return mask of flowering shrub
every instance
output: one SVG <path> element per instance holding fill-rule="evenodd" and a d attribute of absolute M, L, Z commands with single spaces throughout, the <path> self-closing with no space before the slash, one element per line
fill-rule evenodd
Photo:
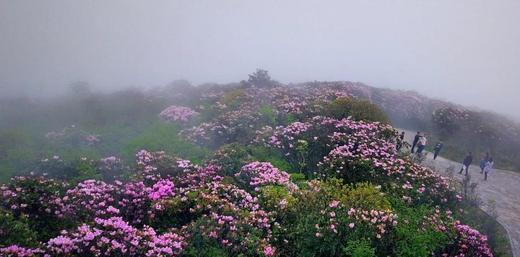
<path fill-rule="evenodd" d="M 39 249 L 35 249 L 27 248 L 16 245 L 11 245 L 11 246 L 0 248 L 0 252 L 2 256 L 9 257 L 31 257 L 42 256 L 44 252 L 43 250 Z"/>
<path fill-rule="evenodd" d="M 204 122 L 199 125 L 181 132 L 182 134 L 195 143 L 202 145 L 208 145 L 214 147 L 235 142 L 245 143 L 254 135 L 254 131 L 259 128 L 258 120 L 259 121 L 261 117 L 256 111 L 255 109 L 245 107 L 241 109 L 233 111 L 225 112 L 208 122 Z"/>
<path fill-rule="evenodd" d="M 323 256 L 341 256 L 342 250 L 348 241 L 363 238 L 380 241 L 392 234 L 393 228 L 398 224 L 396 215 L 390 210 L 367 209 L 367 204 L 355 209 L 336 197 L 347 195 L 348 187 L 338 187 L 335 181 L 328 182 L 310 181 L 308 189 L 300 190 L 293 194 L 296 199 L 290 208 L 283 210 L 285 217 L 282 221 L 281 230 L 276 232 L 277 240 L 284 245 L 282 256 L 305 256 L 309 253 L 319 253 Z"/>
<path fill-rule="evenodd" d="M 10 184 L 0 186 L 0 208 L 8 212 L 3 215 L 2 222 L 7 222 L 12 216 L 16 220 L 21 221 L 28 225 L 29 229 L 37 233 L 36 235 L 39 240 L 44 240 L 58 233 L 60 228 L 68 227 L 68 223 L 65 204 L 62 197 L 67 186 L 67 184 L 42 177 L 16 177 L 12 179 Z"/>
<path fill-rule="evenodd" d="M 174 122 L 186 122 L 195 116 L 197 116 L 199 113 L 188 107 L 171 105 L 162 111 L 159 115 L 161 118 L 167 121 Z"/>
<path fill-rule="evenodd" d="M 267 162 L 252 162 L 242 167 L 242 169 L 234 175 L 249 187 L 255 189 L 253 190 L 258 191 L 260 186 L 271 185 L 278 185 L 290 187 L 294 187 L 294 185 L 290 182 L 290 178 L 288 173 L 279 170 Z"/>
<path fill-rule="evenodd" d="M 94 227 L 86 224 L 79 226 L 76 231 L 70 233 L 66 232 L 59 236 L 48 241 L 46 247 L 49 253 L 56 255 L 72 255 L 109 256 L 177 256 L 186 244 L 183 237 L 175 233 L 166 233 L 158 236 L 151 227 L 145 227 L 141 230 L 135 228 L 131 226 L 121 218 L 116 216 L 106 219 L 96 218 Z"/>
<path fill-rule="evenodd" d="M 278 127 L 272 132 L 268 131 L 259 134 L 258 142 L 262 142 L 269 146 L 282 151 L 287 160 L 292 163 L 302 163 L 303 171 L 309 177 L 314 176 L 317 171 L 318 165 L 322 160 L 323 156 L 327 155 L 335 147 L 350 145 L 352 147 L 356 146 L 357 141 L 372 144 L 373 140 L 377 140 L 389 147 L 392 147 L 392 143 L 386 142 L 394 139 L 397 132 L 393 130 L 390 126 L 377 123 L 367 123 L 359 120 L 359 122 L 347 119 L 338 120 L 320 116 L 316 116 L 307 122 L 295 122 L 284 127 L 282 126 Z"/>
<path fill-rule="evenodd" d="M 461 224 L 457 221 L 455 224 L 455 228 L 457 232 L 458 238 L 457 249 L 456 256 L 467 256 L 490 257 L 494 255 L 491 250 L 487 244 L 487 236 L 480 234 L 480 232 L 466 225 Z"/>
<path fill-rule="evenodd" d="M 162 178 L 169 178 L 177 176 L 182 173 L 189 170 L 196 170 L 197 166 L 192 164 L 190 160 L 185 160 L 169 155 L 167 155 L 164 151 L 150 152 L 146 150 L 140 150 L 136 155 L 136 164 L 137 162 L 138 175 L 144 179 L 147 184 L 153 183 Z"/>

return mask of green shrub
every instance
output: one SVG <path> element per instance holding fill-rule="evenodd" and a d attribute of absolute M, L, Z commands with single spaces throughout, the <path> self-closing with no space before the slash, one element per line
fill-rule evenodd
<path fill-rule="evenodd" d="M 352 241 L 347 242 L 347 246 L 343 249 L 344 254 L 347 256 L 352 257 L 376 257 L 375 250 L 367 240 L 354 240 Z"/>
<path fill-rule="evenodd" d="M 0 208 L 7 210 L 11 213 L 13 218 L 28 225 L 29 229 L 36 232 L 37 241 L 45 241 L 58 235 L 62 229 L 70 228 L 73 224 L 71 217 L 57 215 L 63 211 L 61 205 L 56 204 L 57 200 L 62 198 L 68 187 L 67 184 L 53 180 L 45 179 L 41 177 L 19 177 L 12 179 L 10 183 L 5 185 L 4 188 L 17 193 L 15 195 L 7 196 L 0 195 Z"/>
<path fill-rule="evenodd" d="M 436 219 L 439 224 L 451 224 L 453 221 L 447 218 L 441 213 L 436 214 L 435 208 L 426 205 L 411 207 L 405 205 L 399 200 L 393 201 L 395 207 L 395 211 L 399 217 L 399 222 L 394 231 L 395 233 L 393 242 L 396 254 L 396 256 L 405 257 L 421 257 L 432 256 L 432 252 L 438 254 L 442 251 L 444 246 L 450 242 L 450 239 L 447 233 L 441 232 L 436 229 L 435 225 L 428 223 L 425 217 L 430 217 L 433 215 L 439 215 Z"/>
<path fill-rule="evenodd" d="M 389 119 L 385 112 L 381 110 L 378 106 L 368 101 L 364 100 L 360 100 L 353 98 L 342 97 L 335 100 L 331 103 L 326 106 L 324 111 L 326 115 L 334 118 L 339 119 L 350 117 L 356 120 L 362 120 L 375 122 L 390 123 Z"/>
<path fill-rule="evenodd" d="M 217 150 L 209 162 L 211 164 L 217 165 L 220 169 L 221 174 L 225 176 L 234 176 L 235 173 L 239 172 L 242 166 L 243 166 L 252 160 L 248 152 L 246 147 L 237 143 L 232 144 L 224 145 Z"/>
<path fill-rule="evenodd" d="M 214 246 L 208 246 L 202 247 L 192 246 L 187 249 L 186 248 L 185 256 L 188 257 L 229 257 L 230 255 L 224 250 L 218 247 Z"/>
<path fill-rule="evenodd" d="M 261 106 L 258 111 L 262 116 L 262 123 L 268 125 L 275 125 L 276 123 L 276 117 L 277 117 L 275 109 L 272 106 L 266 105 L 262 106 Z"/>
<path fill-rule="evenodd" d="M 283 157 L 281 153 L 271 148 L 260 146 L 255 146 L 247 148 L 253 160 L 264 162 L 270 162 L 274 166 L 279 169 L 290 173 L 292 171 L 297 171 L 298 169 L 297 165 L 287 162 Z"/>
<path fill-rule="evenodd" d="M 348 190 L 345 204 L 350 207 L 354 208 L 373 209 L 380 209 L 385 210 L 391 208 L 391 205 L 389 201 L 386 197 L 384 193 L 380 191 L 380 187 L 378 187 L 366 182 L 362 182 L 364 183 L 359 183 L 352 187 Z"/>
<path fill-rule="evenodd" d="M 295 202 L 295 198 L 287 191 L 286 187 L 280 186 L 265 186 L 260 188 L 260 192 L 259 197 L 261 203 L 264 208 L 269 211 L 278 211 L 278 213 L 283 213 L 285 208 L 291 208 Z"/>
<path fill-rule="evenodd" d="M 221 103 L 225 105 L 229 108 L 231 109 L 235 109 L 239 107 L 242 103 L 242 102 L 246 100 L 247 95 L 243 89 L 234 89 L 224 94 L 220 100 Z"/>
<path fill-rule="evenodd" d="M 38 234 L 29 227 L 27 218 L 22 217 L 15 219 L 12 213 L 5 211 L 0 209 L 0 248 L 15 244 L 21 246 L 30 247 L 34 247 L 38 245 L 36 240 Z"/>
<path fill-rule="evenodd" d="M 73 184 L 89 179 L 102 179 L 101 173 L 96 169 L 96 165 L 93 161 L 77 159 L 73 161 L 66 161 L 60 158 L 50 158 L 40 163 L 36 169 L 36 173 L 40 175 L 45 174 L 49 177 L 62 180 L 66 180 Z"/>
<path fill-rule="evenodd" d="M 136 152 L 142 149 L 145 149 L 151 151 L 165 151 L 176 156 L 186 159 L 188 159 L 195 163 L 201 163 L 210 152 L 208 149 L 197 146 L 185 140 L 178 134 L 181 129 L 179 125 L 167 123 L 158 122 L 145 131 L 128 142 L 123 148 L 123 155 L 127 161 L 133 161 Z"/>

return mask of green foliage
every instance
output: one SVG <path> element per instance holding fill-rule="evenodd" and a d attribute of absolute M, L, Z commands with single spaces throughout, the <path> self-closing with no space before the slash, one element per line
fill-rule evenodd
<path fill-rule="evenodd" d="M 220 172 L 225 176 L 232 176 L 240 170 L 242 166 L 243 166 L 252 160 L 248 152 L 246 147 L 237 143 L 232 144 L 224 145 L 217 150 L 209 162 L 220 167 Z"/>
<path fill-rule="evenodd" d="M 48 177 L 57 179 L 66 180 L 74 184 L 83 181 L 87 179 L 101 179 L 102 177 L 101 173 L 97 170 L 94 162 L 87 160 L 80 160 L 79 158 L 72 161 L 65 161 L 61 158 L 57 159 L 51 158 L 44 161 L 40 162 L 36 169 L 36 173 L 40 175 L 47 174 Z"/>
<path fill-rule="evenodd" d="M 229 257 L 228 253 L 224 250 L 218 247 L 214 246 L 206 246 L 201 248 L 193 246 L 186 249 L 185 257 Z"/>
<path fill-rule="evenodd" d="M 283 209 L 287 208 L 291 208 L 295 202 L 295 198 L 289 193 L 285 187 L 281 186 L 265 186 L 261 187 L 259 197 L 260 201 L 266 210 L 271 211 L 275 211 L 282 212 Z"/>
<path fill-rule="evenodd" d="M 305 175 L 301 173 L 290 173 L 291 180 L 293 183 L 297 183 L 306 182 Z"/>
<path fill-rule="evenodd" d="M 432 256 L 432 253 L 441 251 L 445 245 L 449 243 L 451 240 L 447 234 L 437 230 L 431 225 L 427 225 L 425 218 L 426 216 L 430 216 L 435 213 L 435 208 L 425 205 L 413 207 L 406 206 L 399 200 L 393 201 L 395 210 L 399 217 L 400 222 L 398 224 L 395 229 L 394 241 L 395 245 L 396 256 L 405 257 L 421 257 Z"/>
<path fill-rule="evenodd" d="M 264 162 L 270 162 L 274 166 L 281 170 L 289 172 L 298 170 L 297 166 L 286 161 L 283 157 L 281 153 L 273 149 L 261 146 L 253 146 L 248 149 L 251 156 L 253 160 Z"/>
<path fill-rule="evenodd" d="M 331 103 L 326 106 L 324 111 L 326 115 L 335 118 L 340 119 L 349 117 L 349 116 L 356 120 L 362 120 L 375 122 L 390 123 L 389 119 L 385 112 L 383 111 L 377 106 L 369 101 L 343 97 L 335 100 Z"/>
<path fill-rule="evenodd" d="M 343 251 L 346 256 L 353 257 L 376 257 L 375 250 L 368 241 L 369 240 L 353 240 L 348 242 L 347 243 L 347 244 Z"/>
<path fill-rule="evenodd" d="M 34 247 L 38 245 L 36 240 L 38 234 L 29 227 L 27 218 L 23 217 L 16 219 L 15 218 L 12 213 L 6 211 L 0 210 L 0 248 L 15 244 L 21 246 L 30 247 Z"/>
<path fill-rule="evenodd" d="M 165 151 L 179 157 L 190 160 L 195 163 L 201 163 L 204 158 L 209 154 L 209 150 L 195 145 L 185 140 L 179 136 L 180 126 L 176 124 L 166 123 L 159 123 L 161 122 L 155 124 L 138 136 L 128 142 L 123 148 L 122 153 L 126 160 L 133 160 L 136 152 L 142 149 L 145 149 L 151 151 Z"/>
<path fill-rule="evenodd" d="M 378 187 L 366 182 L 362 182 L 364 183 L 359 183 L 349 189 L 347 193 L 347 198 L 345 204 L 350 207 L 356 208 L 371 209 L 378 209 L 383 210 L 390 209 L 391 205 L 384 193 L 380 191 L 380 187 Z"/>
<path fill-rule="evenodd" d="M 86 161 L 81 161 L 76 164 L 76 169 L 78 174 L 79 175 L 70 181 L 73 183 L 75 183 L 83 181 L 89 179 L 93 179 L 100 180 L 102 179 L 102 175 L 100 173 L 93 164 Z"/>
<path fill-rule="evenodd" d="M 246 100 L 246 95 L 243 89 L 234 89 L 224 94 L 220 100 L 221 103 L 225 105 L 231 109 L 235 109 L 239 107 L 240 107 L 241 103 Z"/>
<path fill-rule="evenodd" d="M 261 106 L 258 111 L 262 116 L 263 122 L 264 123 L 268 125 L 275 125 L 276 123 L 276 113 L 275 109 L 272 106 L 266 105 L 262 106 Z"/>
<path fill-rule="evenodd" d="M 21 231 L 36 236 L 37 241 L 45 241 L 58 235 L 62 229 L 70 228 L 74 224 L 70 217 L 59 217 L 52 212 L 52 210 L 55 206 L 52 200 L 62 197 L 67 188 L 67 184 L 61 183 L 56 181 L 39 178 L 27 178 L 23 177 L 19 179 L 13 179 L 6 187 L 13 191 L 17 192 L 16 197 L 13 197 L 7 201 L 0 202 L 3 208 L 7 210 L 11 209 L 13 219 L 28 225 L 30 231 L 34 231 L 35 233 L 30 232 L 23 228 L 24 224 L 21 228 Z M 21 204 L 24 204 L 25 208 L 20 208 Z M 19 206 L 13 209 L 12 205 Z M 10 221 L 9 214 L 6 220 Z M 50 213 L 46 210 L 51 209 Z"/>
<path fill-rule="evenodd" d="M 10 130 L 0 131 L 0 181 L 7 181 L 14 173 L 27 169 L 33 165 L 35 161 L 35 156 L 39 156 L 39 149 L 37 146 L 38 143 L 28 132 L 21 130 L 8 129 Z"/>
<path fill-rule="evenodd" d="M 297 121 L 297 118 L 291 113 L 290 113 L 286 115 L 286 119 L 285 124 L 289 124 Z"/>
<path fill-rule="evenodd" d="M 350 189 L 348 185 L 344 184 L 344 181 L 340 179 L 334 178 L 330 178 L 320 183 L 320 192 L 326 197 L 330 199 L 333 199 L 338 200 L 344 203 L 347 201 L 348 197 L 348 193 Z"/>

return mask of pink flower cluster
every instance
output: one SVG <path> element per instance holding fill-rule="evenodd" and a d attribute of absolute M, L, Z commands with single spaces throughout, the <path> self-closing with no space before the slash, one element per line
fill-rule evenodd
<path fill-rule="evenodd" d="M 117 167 L 121 165 L 122 162 L 121 159 L 114 156 L 110 156 L 100 159 L 100 161 L 104 169 L 109 171 L 117 169 Z"/>
<path fill-rule="evenodd" d="M 96 218 L 94 226 L 84 224 L 78 227 L 76 231 L 70 233 L 66 232 L 59 236 L 48 241 L 46 245 L 47 251 L 51 254 L 56 255 L 85 254 L 91 256 L 151 256 L 155 257 L 162 256 L 177 256 L 182 250 L 186 243 L 183 237 L 174 233 L 169 233 L 157 235 L 154 229 L 146 226 L 141 230 L 135 228 L 130 225 L 120 217 L 115 216 L 107 219 Z"/>
<path fill-rule="evenodd" d="M 195 116 L 197 116 L 199 113 L 188 107 L 172 105 L 162 111 L 159 115 L 161 118 L 167 121 L 174 122 L 178 121 L 182 122 L 186 122 L 188 121 Z"/>
<path fill-rule="evenodd" d="M 188 160 L 180 159 L 170 155 L 167 155 L 164 151 L 150 152 L 146 150 L 139 150 L 136 155 L 136 159 L 138 170 L 138 175 L 142 176 L 146 181 L 152 181 L 153 183 L 162 178 L 174 177 L 184 172 L 189 170 L 193 171 L 198 169 L 198 166 L 194 165 Z"/>
<path fill-rule="evenodd" d="M 27 248 L 16 245 L 11 245 L 11 246 L 0 248 L 0 252 L 1 256 L 8 257 L 32 257 L 39 256 L 43 255 L 44 251 L 40 249 L 35 249 Z"/>
<path fill-rule="evenodd" d="M 115 208 L 116 204 L 115 193 L 117 190 L 117 186 L 100 181 L 94 180 L 85 180 L 72 189 L 68 190 L 66 194 L 63 198 L 67 208 L 66 212 L 78 216 L 93 217 L 91 216 L 99 217 L 110 216 L 119 213 L 119 210 Z"/>
<path fill-rule="evenodd" d="M 467 225 L 462 224 L 456 220 L 455 224 L 455 228 L 459 237 L 458 238 L 458 248 L 457 257 L 471 256 L 482 257 L 493 257 L 493 254 L 487 242 L 487 237 L 476 230 Z"/>
<path fill-rule="evenodd" d="M 389 226 L 397 226 L 397 215 L 396 215 L 389 211 L 375 210 L 361 210 L 352 208 L 348 210 L 348 216 L 354 218 L 358 222 L 362 223 L 367 224 L 375 228 L 376 228 L 376 238 L 380 239 L 384 235 L 387 230 Z"/>
<path fill-rule="evenodd" d="M 295 187 L 290 180 L 290 177 L 288 173 L 281 171 L 268 162 L 254 162 L 244 165 L 241 170 L 234 175 L 243 180 L 251 186 L 258 192 L 260 186 L 271 185 L 278 185 L 290 187 Z"/>

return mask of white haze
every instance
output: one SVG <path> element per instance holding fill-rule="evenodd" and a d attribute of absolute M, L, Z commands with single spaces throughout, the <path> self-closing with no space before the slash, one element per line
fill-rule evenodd
<path fill-rule="evenodd" d="M 98 88 L 115 89 L 131 86 L 161 86 L 175 79 L 184 78 L 196 84 L 207 82 L 229 82 L 242 80 L 257 67 L 269 70 L 273 78 L 283 82 L 297 82 L 313 80 L 345 80 L 360 81 L 373 86 L 414 90 L 426 95 L 495 111 L 519 118 L 520 74 L 520 0 L 470 0 L 318 1 L 257 1 L 235 0 L 138 1 L 0 0 L 0 93 L 4 95 L 20 93 L 39 95 L 57 92 L 70 83 L 78 80 L 87 81 Z"/>

